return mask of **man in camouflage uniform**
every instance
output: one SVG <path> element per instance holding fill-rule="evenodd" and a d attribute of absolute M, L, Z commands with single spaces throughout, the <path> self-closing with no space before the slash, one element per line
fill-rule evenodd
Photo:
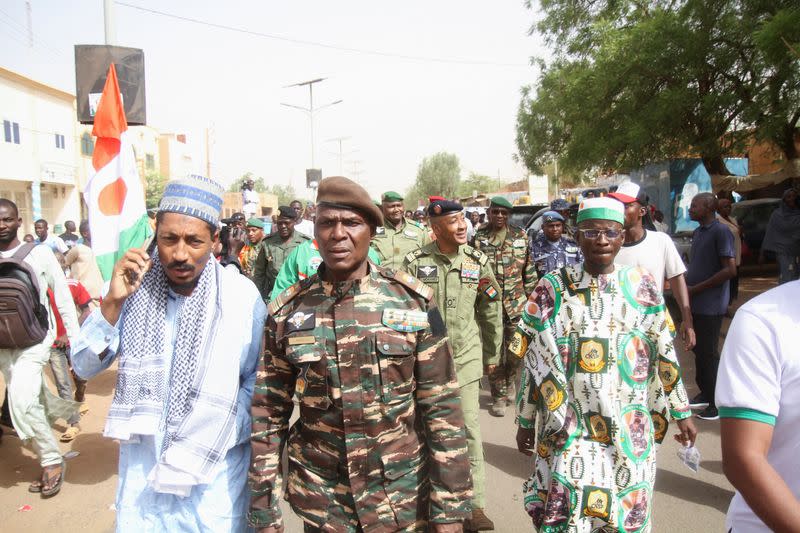
<path fill-rule="evenodd" d="M 509 344 L 512 339 L 524 305 L 537 280 L 530 254 L 526 233 L 520 229 L 507 224 L 512 207 L 508 200 L 500 196 L 492 198 L 488 213 L 490 221 L 476 232 L 474 247 L 487 255 L 490 266 L 501 289 L 500 297 L 503 307 L 503 333 L 501 357 L 494 373 L 489 376 L 493 401 L 490 413 L 495 416 L 501 417 L 505 415 L 507 405 L 512 403 L 512 393 L 508 390 L 519 383 L 518 371 L 520 366 L 521 358 L 509 350 Z"/>
<path fill-rule="evenodd" d="M 469 531 L 493 529 L 493 524 L 485 514 L 485 478 L 483 452 L 478 418 L 479 408 L 479 381 L 485 371 L 492 375 L 500 354 L 502 335 L 500 288 L 496 281 L 486 255 L 466 244 L 466 223 L 461 205 L 447 200 L 433 200 L 427 210 L 436 241 L 408 254 L 404 260 L 403 269 L 420 279 L 433 289 L 435 300 L 441 305 L 454 355 L 466 427 L 474 491 L 472 516 L 465 524 L 465 529 Z"/>
<path fill-rule="evenodd" d="M 415 221 L 404 218 L 404 212 L 403 197 L 394 191 L 389 191 L 383 194 L 380 206 L 384 219 L 384 225 L 377 228 L 376 233 L 372 240 L 371 246 L 378 253 L 383 267 L 394 269 L 398 269 L 401 265 L 405 256 L 410 252 L 423 246 L 429 241 L 426 228 Z"/>
<path fill-rule="evenodd" d="M 370 240 L 383 216 L 362 188 L 344 177 L 331 177 L 320 182 L 315 233 L 323 260 L 316 274 L 288 288 L 270 304 L 264 367 L 256 384 L 253 407 L 253 462 L 249 473 L 252 493 L 250 524 L 265 532 L 280 531 L 281 452 L 288 446 L 287 500 L 304 522 L 306 532 L 360 532 L 429 531 L 448 533 L 463 531 L 461 522 L 469 516 L 471 488 L 467 447 L 455 369 L 443 320 L 427 286 L 406 273 L 377 267 L 366 259 Z M 289 429 L 294 395 L 299 402 L 300 420 Z"/>
<path fill-rule="evenodd" d="M 296 247 L 310 238 L 294 230 L 297 219 L 295 210 L 287 206 L 281 206 L 278 210 L 278 215 L 276 223 L 277 232 L 262 240 L 261 247 L 253 269 L 253 280 L 265 301 L 269 301 L 271 291 L 283 263 L 288 255 Z"/>
<path fill-rule="evenodd" d="M 549 272 L 583 261 L 583 256 L 577 243 L 570 237 L 563 234 L 565 221 L 562 215 L 554 211 L 547 211 L 542 216 L 543 221 L 540 233 L 531 240 L 531 254 L 536 272 L 539 279 Z"/>

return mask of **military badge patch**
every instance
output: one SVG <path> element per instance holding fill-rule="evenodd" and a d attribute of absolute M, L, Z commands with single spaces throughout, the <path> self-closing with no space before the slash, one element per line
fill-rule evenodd
<path fill-rule="evenodd" d="M 297 311 L 286 320 L 287 327 L 286 332 L 288 334 L 297 331 L 313 330 L 316 325 L 315 316 L 315 312 L 305 313 L 302 311 Z"/>
<path fill-rule="evenodd" d="M 515 248 L 525 248 L 527 244 L 526 240 L 524 239 L 517 239 L 512 242 L 512 247 Z"/>
<path fill-rule="evenodd" d="M 432 265 L 418 265 L 416 271 L 416 277 L 423 282 L 432 283 L 438 282 L 438 266 Z"/>
<path fill-rule="evenodd" d="M 378 226 L 376 229 L 375 237 L 384 237 L 386 233 L 385 231 L 385 227 L 383 226 Z"/>
<path fill-rule="evenodd" d="M 498 293 L 494 286 L 490 285 L 485 289 L 484 293 L 491 299 L 494 300 L 498 295 Z"/>
<path fill-rule="evenodd" d="M 404 230 L 403 233 L 404 236 L 408 237 L 413 239 L 416 238 L 416 234 L 413 231 L 409 230 Z"/>
<path fill-rule="evenodd" d="M 429 328 L 428 314 L 423 311 L 419 311 L 403 309 L 384 309 L 382 316 L 382 323 L 386 326 L 396 331 L 405 332 L 414 332 L 423 330 Z"/>

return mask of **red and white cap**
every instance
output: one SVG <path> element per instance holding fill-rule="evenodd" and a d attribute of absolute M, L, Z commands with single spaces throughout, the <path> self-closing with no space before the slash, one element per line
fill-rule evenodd
<path fill-rule="evenodd" d="M 637 184 L 630 181 L 620 184 L 616 191 L 607 195 L 625 204 L 636 202 L 640 203 L 643 206 L 647 206 L 649 198 L 645 191 Z"/>

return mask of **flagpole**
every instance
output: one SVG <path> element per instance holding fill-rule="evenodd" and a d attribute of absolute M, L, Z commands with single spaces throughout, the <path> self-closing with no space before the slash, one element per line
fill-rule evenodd
<path fill-rule="evenodd" d="M 104 8 L 104 20 L 105 42 L 106 45 L 114 45 L 116 41 L 115 25 L 114 0 L 104 0 L 103 4 Z"/>

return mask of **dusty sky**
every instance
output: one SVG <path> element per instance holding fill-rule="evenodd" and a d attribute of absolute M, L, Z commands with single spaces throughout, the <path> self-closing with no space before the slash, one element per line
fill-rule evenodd
<path fill-rule="evenodd" d="M 528 59 L 546 54 L 537 37 L 526 35 L 535 14 L 525 9 L 521 0 L 351 1 L 188 1 L 127 0 L 115 3 L 116 44 L 145 49 L 148 124 L 162 130 L 187 132 L 200 146 L 204 127 L 213 126 L 212 174 L 225 183 L 250 170 L 268 183 L 293 184 L 300 195 L 305 194 L 305 169 L 310 166 L 309 120 L 305 112 L 280 106 L 281 102 L 308 107 L 308 88 L 283 88 L 289 84 L 322 77 L 329 78 L 314 87 L 315 107 L 340 99 L 344 102 L 315 113 L 315 159 L 325 175 L 339 174 L 339 144 L 327 140 L 343 136 L 343 173 L 362 182 L 374 197 L 387 189 L 404 190 L 414 182 L 419 162 L 437 151 L 451 151 L 460 157 L 463 177 L 472 171 L 511 180 L 525 176 L 525 170 L 513 161 L 516 113 L 522 85 L 534 82 L 536 74 Z M 25 0 L 1 0 L 0 5 L 0 65 L 37 80 L 75 93 L 73 44 L 102 44 L 104 40 L 102 0 L 30 0 L 33 44 L 30 48 Z M 232 31 L 132 8 L 124 3 L 174 15 L 272 36 L 268 37 Z M 197 152 L 197 171 L 204 171 L 201 153 Z"/>

